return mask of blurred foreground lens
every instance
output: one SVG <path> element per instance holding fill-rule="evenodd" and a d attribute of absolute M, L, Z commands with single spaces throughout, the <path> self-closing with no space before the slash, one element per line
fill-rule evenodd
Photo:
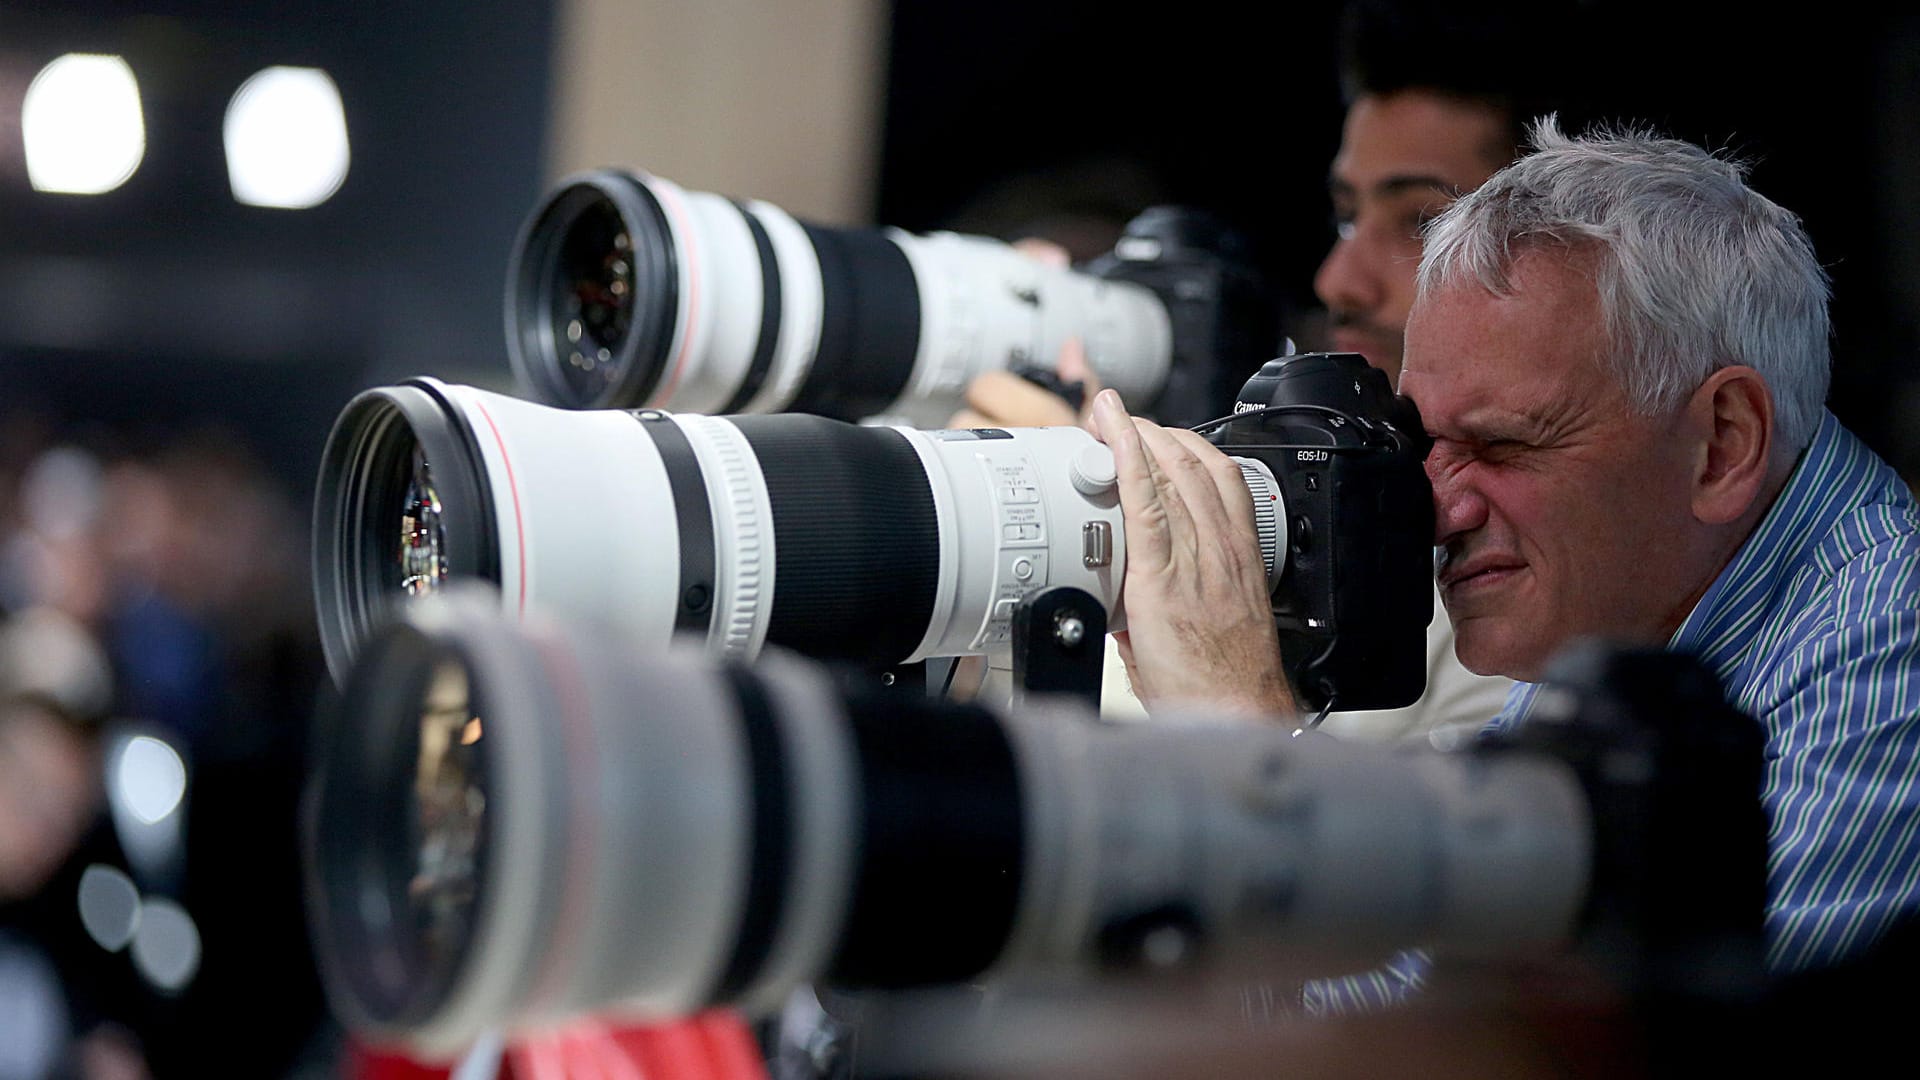
<path fill-rule="evenodd" d="M 342 703 L 357 719 L 355 740 L 333 743 L 328 783 L 318 791 L 317 816 L 330 824 L 314 850 L 318 878 L 331 886 L 318 900 L 331 914 L 345 956 L 338 972 L 372 1023 L 408 1025 L 428 1017 L 459 979 L 472 945 L 489 848 L 489 776 L 477 698 L 464 657 L 447 645 L 414 633 L 397 638 Z"/>
<path fill-rule="evenodd" d="M 425 948 L 435 966 L 444 966 L 464 948 L 471 926 L 477 886 L 476 864 L 484 831 L 486 802 L 482 722 L 471 701 L 466 670 L 456 660 L 444 660 L 432 673 L 419 709 L 418 752 L 411 822 L 415 830 L 416 870 L 406 889 Z"/>
<path fill-rule="evenodd" d="M 1080 978 L 1139 966 L 1256 960 L 1272 978 L 1357 970 L 1410 943 L 1507 956 L 1569 941 L 1586 898 L 1593 823 L 1574 773 L 1551 757 L 1390 753 L 1242 719 L 1112 726 L 1064 706 L 1033 705 L 1014 715 L 907 694 L 844 693 L 819 671 L 777 652 L 750 669 L 720 664 L 695 649 L 644 650 L 607 628 L 504 618 L 493 599 L 458 588 L 422 600 L 371 643 L 350 674 L 321 755 L 308 837 L 316 944 L 336 1012 L 354 1030 L 447 1054 L 489 1029 L 525 1029 L 598 1009 L 663 1020 L 720 1005 L 769 1010 L 804 982 L 885 989 L 966 982 L 988 975 Z"/>

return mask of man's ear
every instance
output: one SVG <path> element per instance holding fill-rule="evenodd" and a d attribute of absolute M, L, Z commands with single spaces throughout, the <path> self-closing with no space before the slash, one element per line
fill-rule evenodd
<path fill-rule="evenodd" d="M 1690 430 L 1698 437 L 1692 497 L 1693 514 L 1701 523 L 1718 525 L 1733 522 L 1746 513 L 1767 485 L 1774 446 L 1774 404 L 1769 386 L 1756 370 L 1742 365 L 1717 369 L 1694 393 L 1685 408 Z"/>

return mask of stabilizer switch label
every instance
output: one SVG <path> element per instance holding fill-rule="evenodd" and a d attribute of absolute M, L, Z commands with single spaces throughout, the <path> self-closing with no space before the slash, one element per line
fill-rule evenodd
<path fill-rule="evenodd" d="M 991 648 L 1011 642 L 1011 620 L 1014 608 L 1025 595 L 1047 584 L 1047 529 L 1041 482 L 1031 462 L 1023 455 L 981 454 L 978 459 L 984 469 L 995 507 L 997 552 L 994 562 L 993 600 L 975 648 Z"/>
<path fill-rule="evenodd" d="M 1041 498 L 1039 481 L 1030 463 L 1024 458 L 1009 460 L 983 460 L 988 472 L 999 517 L 999 535 L 1004 545 L 1015 544 L 1039 547 L 1045 547 L 1044 508 Z"/>

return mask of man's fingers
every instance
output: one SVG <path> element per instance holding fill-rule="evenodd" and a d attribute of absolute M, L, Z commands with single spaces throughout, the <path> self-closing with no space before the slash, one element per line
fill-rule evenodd
<path fill-rule="evenodd" d="M 1112 450 L 1130 562 L 1146 566 L 1164 566 L 1171 552 L 1167 513 L 1157 472 L 1134 419 L 1127 414 L 1117 392 L 1108 389 L 1096 397 L 1091 419 L 1097 437 Z"/>
<path fill-rule="evenodd" d="M 1223 519 L 1218 504 L 1218 495 L 1203 463 L 1166 428 L 1143 421 L 1139 425 L 1142 441 L 1169 519 L 1169 529 L 1174 536 L 1191 542 L 1197 527 L 1209 528 Z"/>
<path fill-rule="evenodd" d="M 1071 268 L 1071 256 L 1065 247 L 1051 241 L 1038 238 L 1023 238 L 1013 242 L 1010 246 L 1015 250 L 1039 263 L 1061 269 Z"/>
<path fill-rule="evenodd" d="M 1169 433 L 1203 466 L 1218 494 L 1221 511 L 1230 525 L 1239 531 L 1251 534 L 1255 527 L 1252 502 L 1244 476 L 1237 463 L 1199 434 L 1186 429 L 1169 429 Z"/>

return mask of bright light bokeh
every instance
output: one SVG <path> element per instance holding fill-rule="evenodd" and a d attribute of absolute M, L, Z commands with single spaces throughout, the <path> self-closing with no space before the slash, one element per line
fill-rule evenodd
<path fill-rule="evenodd" d="M 141 823 L 152 824 L 168 817 L 181 805 L 186 789 L 187 779 L 184 762 L 177 751 L 165 741 L 151 736 L 141 735 L 129 739 L 120 751 L 112 793 Z"/>
<path fill-rule="evenodd" d="M 183 990 L 197 973 L 202 953 L 201 937 L 194 921 L 180 905 L 165 898 L 148 898 L 142 903 L 130 949 L 135 968 L 151 983 L 162 991 L 173 993 Z"/>
<path fill-rule="evenodd" d="M 258 72 L 243 83 L 229 104 L 224 123 L 224 140 L 231 189 L 237 201 L 248 205 L 293 209 L 313 207 L 329 199 L 344 183 L 351 161 L 344 107 L 336 84 L 325 71 L 315 68 L 276 66 Z"/>
<path fill-rule="evenodd" d="M 131 177 L 143 159 L 146 145 L 144 119 L 138 85 L 130 66 L 119 56 L 72 53 L 57 58 L 36 74 L 23 99 L 21 121 L 24 155 L 31 185 L 38 191 L 71 194 L 101 194 L 119 187 Z"/>
<path fill-rule="evenodd" d="M 140 899 L 137 887 L 125 872 L 109 865 L 93 864 L 84 869 L 79 883 L 77 901 L 81 923 L 89 934 L 104 950 L 117 951 L 127 946 L 133 939 L 138 926 Z"/>

